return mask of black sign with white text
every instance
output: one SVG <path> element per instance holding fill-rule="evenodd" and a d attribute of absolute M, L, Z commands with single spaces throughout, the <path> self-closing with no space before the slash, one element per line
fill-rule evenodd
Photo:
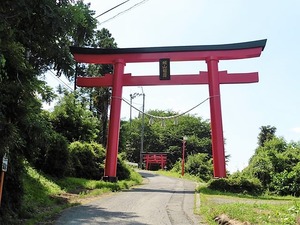
<path fill-rule="evenodd" d="M 160 80 L 170 80 L 170 59 L 168 58 L 164 58 L 166 59 L 161 59 L 159 60 L 160 74 Z"/>

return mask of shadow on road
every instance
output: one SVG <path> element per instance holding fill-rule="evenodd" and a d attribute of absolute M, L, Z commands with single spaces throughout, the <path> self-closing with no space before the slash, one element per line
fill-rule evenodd
<path fill-rule="evenodd" d="M 114 223 L 125 225 L 149 225 L 145 223 L 136 222 L 134 218 L 138 218 L 140 216 L 138 216 L 134 213 L 127 212 L 125 213 L 120 211 L 116 212 L 108 211 L 103 208 L 99 207 L 96 206 L 98 205 L 83 205 L 77 207 L 71 208 L 68 214 L 69 215 L 71 215 L 71 219 L 67 217 L 61 217 L 61 219 L 57 221 L 55 225 L 78 224 L 116 224 Z M 70 223 L 66 222 L 68 221 L 73 221 Z M 116 218 L 112 220 L 112 218 Z"/>

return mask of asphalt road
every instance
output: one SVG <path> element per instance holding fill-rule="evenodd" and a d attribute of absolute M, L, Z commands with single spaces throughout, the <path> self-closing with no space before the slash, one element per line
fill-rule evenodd
<path fill-rule="evenodd" d="M 96 224 L 127 225 L 179 225 L 200 224 L 200 218 L 193 214 L 195 196 L 194 192 L 196 183 L 190 181 L 157 175 L 147 171 L 142 171 L 141 174 L 146 180 L 146 184 L 142 185 L 130 190 L 111 194 L 84 205 L 78 206 L 65 210 L 61 216 L 57 220 L 56 225 L 92 225 Z"/>

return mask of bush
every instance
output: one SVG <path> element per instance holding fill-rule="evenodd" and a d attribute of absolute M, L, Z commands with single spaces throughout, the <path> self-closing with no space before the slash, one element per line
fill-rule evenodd
<path fill-rule="evenodd" d="M 65 137 L 58 133 L 54 132 L 53 133 L 46 148 L 45 155 L 39 160 L 44 160 L 42 165 L 41 166 L 42 171 L 47 174 L 57 177 L 63 177 L 65 174 L 68 168 L 69 158 L 68 143 Z"/>
<path fill-rule="evenodd" d="M 68 145 L 67 139 L 62 135 L 53 130 L 51 123 L 49 121 L 49 112 L 44 111 L 29 120 L 29 132 L 25 134 L 27 141 L 25 153 L 25 157 L 28 162 L 37 169 L 42 171 L 47 174 L 57 177 L 63 177 L 68 167 L 69 156 Z"/>
<path fill-rule="evenodd" d="M 286 170 L 280 173 L 275 174 L 272 176 L 273 178 L 269 188 L 271 192 L 272 192 L 279 195 L 291 195 L 299 197 L 300 195 L 300 163 L 298 163 L 290 172 Z"/>
<path fill-rule="evenodd" d="M 224 192 L 239 193 L 246 194 L 259 195 L 263 193 L 263 189 L 262 185 L 258 179 L 256 178 L 248 178 L 241 176 L 237 177 L 233 177 L 216 179 L 210 181 L 208 185 L 208 188 Z"/>
<path fill-rule="evenodd" d="M 213 170 L 212 163 L 208 155 L 208 154 L 203 153 L 199 153 L 197 154 L 188 156 L 187 161 L 185 165 L 185 171 L 191 175 L 197 176 L 198 177 L 204 181 L 209 181 L 213 176 Z"/>
<path fill-rule="evenodd" d="M 76 141 L 69 145 L 70 158 L 69 175 L 79 178 L 91 179 L 100 180 L 104 175 L 105 151 L 102 145 L 94 142 L 90 143 L 83 143 Z M 130 179 L 131 173 L 131 169 L 125 162 L 125 161 L 120 154 L 117 161 L 117 176 L 119 180 L 123 180 Z"/>
<path fill-rule="evenodd" d="M 131 170 L 130 166 L 126 164 L 124 160 L 119 156 L 118 158 L 117 165 L 117 176 L 119 180 L 124 180 L 129 179 L 131 174 Z"/>
<path fill-rule="evenodd" d="M 101 179 L 104 174 L 104 169 L 105 149 L 100 144 L 94 143 L 82 143 L 77 141 L 69 144 L 70 160 L 70 168 L 69 175 L 74 176 L 79 178 L 94 179 Z"/>
<path fill-rule="evenodd" d="M 171 172 L 176 172 L 177 173 L 181 172 L 182 168 L 180 167 L 182 167 L 181 162 L 181 160 L 177 160 L 173 166 L 171 170 Z"/>

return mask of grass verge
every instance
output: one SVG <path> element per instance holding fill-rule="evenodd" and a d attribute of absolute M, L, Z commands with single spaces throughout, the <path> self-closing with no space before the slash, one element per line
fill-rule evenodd
<path fill-rule="evenodd" d="M 71 177 L 60 179 L 56 179 L 43 175 L 28 165 L 26 165 L 26 172 L 23 179 L 24 187 L 24 196 L 20 222 L 20 224 L 30 225 L 37 224 L 53 224 L 55 219 L 56 215 L 66 208 L 93 200 L 104 193 L 119 191 L 124 189 L 128 189 L 132 186 L 142 183 L 142 177 L 136 172 L 132 170 L 130 180 L 124 180 L 113 183 L 95 180 L 89 180 L 78 178 L 71 178 Z"/>
<path fill-rule="evenodd" d="M 157 170 L 159 171 L 155 171 L 155 173 L 166 176 L 178 178 L 182 178 L 190 180 L 197 182 L 202 182 L 200 178 L 186 173 L 183 177 L 180 173 L 171 171 L 161 170 Z"/>
<path fill-rule="evenodd" d="M 280 197 L 282 196 L 266 195 L 256 196 L 217 191 L 208 189 L 205 183 L 201 182 L 199 178 L 187 174 L 183 177 L 179 173 L 167 171 L 157 171 L 156 173 L 167 176 L 189 179 L 190 180 L 197 181 L 199 185 L 196 191 L 200 196 L 200 206 L 196 214 L 199 214 L 204 222 L 210 225 L 216 225 L 217 223 L 214 219 L 218 216 L 224 215 L 228 218 L 234 220 L 229 224 L 246 224 L 291 225 L 300 224 L 300 199 L 292 196 Z M 239 223 L 233 223 L 235 222 L 241 222 Z"/>
<path fill-rule="evenodd" d="M 197 191 L 200 192 L 200 198 L 201 204 L 199 213 L 206 221 L 209 225 L 216 225 L 214 218 L 221 215 L 225 215 L 234 220 L 250 224 L 270 224 L 274 225 L 278 224 L 291 225 L 300 224 L 296 222 L 299 218 L 300 206 L 300 202 L 299 198 L 291 197 L 261 196 L 240 195 L 229 193 L 224 193 L 207 189 L 205 186 L 200 186 Z"/>

